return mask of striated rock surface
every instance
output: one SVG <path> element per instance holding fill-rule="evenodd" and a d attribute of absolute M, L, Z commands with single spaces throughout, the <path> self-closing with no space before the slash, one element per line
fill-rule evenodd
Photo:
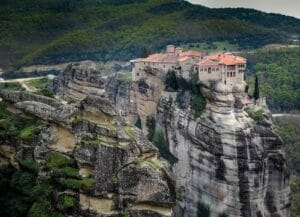
<path fill-rule="evenodd" d="M 59 216 L 108 216 L 121 217 L 125 216 L 150 217 L 173 216 L 172 209 L 175 202 L 175 183 L 170 165 L 158 155 L 158 151 L 143 135 L 139 129 L 126 125 L 120 118 L 107 99 L 94 96 L 90 96 L 78 103 L 70 105 L 63 105 L 57 101 L 24 92 L 10 92 L 0 91 L 0 96 L 7 105 L 16 109 L 20 117 L 29 118 L 34 117 L 43 121 L 43 126 L 22 145 L 17 147 L 7 147 L 9 138 L 0 136 L 0 155 L 6 165 L 10 163 L 17 169 L 18 165 L 13 156 L 20 155 L 20 162 L 26 161 L 26 155 L 16 154 L 22 153 L 30 147 L 34 160 L 38 166 L 38 178 L 40 183 L 50 183 L 54 189 L 52 195 L 52 212 L 59 212 Z M 29 212 L 33 212 L 38 208 L 34 206 Z M 72 206 L 68 205 L 72 200 Z"/>
<path fill-rule="evenodd" d="M 282 148 L 282 141 L 275 131 L 269 111 L 266 107 L 258 105 L 251 108 L 254 112 L 263 111 L 260 117 L 255 120 L 246 112 L 242 102 L 246 96 L 243 85 L 228 88 L 218 83 L 214 85 L 202 84 L 202 92 L 206 98 L 207 104 L 201 118 L 195 119 L 190 105 L 192 97 L 189 91 L 182 93 L 165 91 L 165 75 L 161 73 L 150 74 L 133 83 L 131 88 L 132 92 L 126 96 L 131 96 L 130 106 L 135 106 L 136 116 L 140 117 L 144 133 L 148 133 L 147 117 L 155 117 L 156 132 L 162 132 L 167 142 L 167 148 L 179 161 L 173 165 L 177 186 L 178 205 L 175 216 L 193 217 L 199 215 L 209 209 L 212 217 L 224 216 L 237 217 L 270 217 L 277 216 L 285 217 L 289 216 L 290 195 L 289 182 L 289 176 L 286 166 L 286 160 Z M 181 94 L 181 105 L 179 109 L 177 98 Z M 119 93 L 116 91 L 112 98 L 118 97 Z"/>
<path fill-rule="evenodd" d="M 75 99 L 79 100 L 84 98 L 88 95 L 92 95 L 103 96 L 105 93 L 104 87 L 105 81 L 101 73 L 94 62 L 88 61 L 77 63 L 72 63 L 67 66 L 61 75 L 60 75 L 54 79 L 52 88 L 57 95 L 67 100 L 71 99 Z"/>
<path fill-rule="evenodd" d="M 132 124 L 135 124 L 137 120 L 136 101 L 135 93 L 132 88 L 132 82 L 127 80 L 124 80 L 122 77 L 123 74 L 117 73 L 106 78 L 105 89 L 107 96 L 112 104 L 119 113 L 126 118 L 127 121 Z"/>
<path fill-rule="evenodd" d="M 259 120 L 253 120 L 244 109 L 240 102 L 244 95 L 241 87 L 234 88 L 229 91 L 220 84 L 213 89 L 206 87 L 202 87 L 202 91 L 209 97 L 206 109 L 200 119 L 195 120 L 189 109 L 185 110 L 179 109 L 173 100 L 164 99 L 163 106 L 159 107 L 160 112 L 158 119 L 164 127 L 169 143 L 170 150 L 179 160 L 174 169 L 178 186 L 182 186 L 185 190 L 185 195 L 180 203 L 183 208 L 182 216 L 193 216 L 201 211 L 201 207 L 209 207 L 212 216 L 218 216 L 222 215 L 247 217 L 260 216 L 270 217 L 275 216 L 289 216 L 290 191 L 288 183 L 289 177 L 286 165 L 286 160 L 282 151 L 282 142 L 275 131 L 266 107 L 264 116 Z M 259 107 L 253 109 L 263 109 Z"/>

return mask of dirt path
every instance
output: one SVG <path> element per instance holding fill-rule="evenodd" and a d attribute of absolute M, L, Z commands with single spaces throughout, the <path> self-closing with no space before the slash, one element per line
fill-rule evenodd
<path fill-rule="evenodd" d="M 28 81 L 35 80 L 43 78 L 45 78 L 45 76 L 40 76 L 42 77 L 34 77 L 28 78 L 12 79 L 8 80 L 0 81 L 0 83 L 19 83 L 26 91 L 31 92 L 36 92 L 37 90 L 36 88 L 28 86 L 26 83 Z"/>

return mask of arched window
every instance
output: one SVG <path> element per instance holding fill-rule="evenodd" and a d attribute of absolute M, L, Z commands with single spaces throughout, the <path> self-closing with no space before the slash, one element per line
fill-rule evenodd
<path fill-rule="evenodd" d="M 230 77 L 232 77 L 232 72 L 230 72 Z"/>

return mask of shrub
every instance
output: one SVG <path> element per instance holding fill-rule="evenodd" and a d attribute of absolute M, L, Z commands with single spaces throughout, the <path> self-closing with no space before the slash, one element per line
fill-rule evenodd
<path fill-rule="evenodd" d="M 254 109 L 249 108 L 245 108 L 245 110 L 252 119 L 259 122 L 260 120 L 261 122 L 264 118 L 264 110 L 262 109 L 260 109 L 256 111 L 252 110 Z"/>
<path fill-rule="evenodd" d="M 165 82 L 166 90 L 170 91 L 174 91 L 178 90 L 179 87 L 176 75 L 174 71 L 168 71 L 167 75 L 166 76 Z"/>
<path fill-rule="evenodd" d="M 31 158 L 28 158 L 24 160 L 20 160 L 19 163 L 21 166 L 35 174 L 39 173 L 38 172 L 38 166 L 34 159 L 32 158 L 34 157 L 29 157 Z"/>
<path fill-rule="evenodd" d="M 219 213 L 219 217 L 226 217 L 230 216 L 226 213 L 224 212 L 220 214 Z"/>
<path fill-rule="evenodd" d="M 66 195 L 63 195 L 62 199 L 61 197 L 61 202 L 60 202 L 58 207 L 59 209 L 60 210 L 65 211 L 73 207 L 74 207 L 75 203 L 76 203 L 76 199 L 74 197 Z"/>
<path fill-rule="evenodd" d="M 34 187 L 36 183 L 36 176 L 33 174 L 28 172 L 18 171 L 13 174 L 11 179 L 10 182 L 10 187 L 19 191 L 19 192 L 28 196 L 31 196 L 32 192 L 32 190 Z"/>
<path fill-rule="evenodd" d="M 203 110 L 204 111 L 206 107 L 206 99 L 200 94 L 198 95 L 193 95 L 192 98 L 192 109 L 195 111 L 194 116 L 195 118 L 199 118 L 202 114 Z"/>
<path fill-rule="evenodd" d="M 168 161 L 172 165 L 178 162 L 178 159 L 169 151 L 168 144 L 164 136 L 163 132 L 159 131 L 156 131 L 154 136 L 153 141 L 154 145 L 158 148 L 161 156 Z"/>
<path fill-rule="evenodd" d="M 53 169 L 54 168 L 61 168 L 61 167 L 73 165 L 75 161 L 72 159 L 56 152 L 53 151 L 48 153 L 47 163 L 48 167 Z"/>
<path fill-rule="evenodd" d="M 63 167 L 65 168 L 61 168 L 55 171 L 57 171 L 57 172 L 64 175 L 68 177 L 76 177 L 78 175 L 79 171 L 79 169 L 71 167 Z"/>
<path fill-rule="evenodd" d="M 23 129 L 22 130 L 20 134 L 20 138 L 23 140 L 29 140 L 34 135 L 40 131 L 42 127 L 40 124 L 33 124 L 28 126 Z"/>
<path fill-rule="evenodd" d="M 81 180 L 69 178 L 67 179 L 65 179 L 64 182 L 65 187 L 76 190 L 78 190 L 82 188 L 84 189 L 88 189 L 92 187 L 95 183 L 95 180 L 91 178 L 85 178 Z"/>
<path fill-rule="evenodd" d="M 153 116 L 148 116 L 146 120 L 146 126 L 148 130 L 148 134 L 147 136 L 148 140 L 152 141 L 155 133 L 156 121 Z"/>
<path fill-rule="evenodd" d="M 197 217 L 210 217 L 211 211 L 210 212 L 210 207 L 202 202 L 200 200 L 197 205 Z"/>
<path fill-rule="evenodd" d="M 142 129 L 142 125 L 141 120 L 139 115 L 138 118 L 135 124 L 136 127 L 140 129 Z"/>

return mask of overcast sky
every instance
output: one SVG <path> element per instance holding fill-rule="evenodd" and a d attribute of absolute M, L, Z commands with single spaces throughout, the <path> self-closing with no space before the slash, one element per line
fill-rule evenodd
<path fill-rule="evenodd" d="M 300 0 L 186 0 L 192 3 L 199 4 L 210 7 L 239 7 L 252 8 L 264 11 L 269 12 L 279 13 L 292 16 L 299 18 L 300 18 Z"/>

